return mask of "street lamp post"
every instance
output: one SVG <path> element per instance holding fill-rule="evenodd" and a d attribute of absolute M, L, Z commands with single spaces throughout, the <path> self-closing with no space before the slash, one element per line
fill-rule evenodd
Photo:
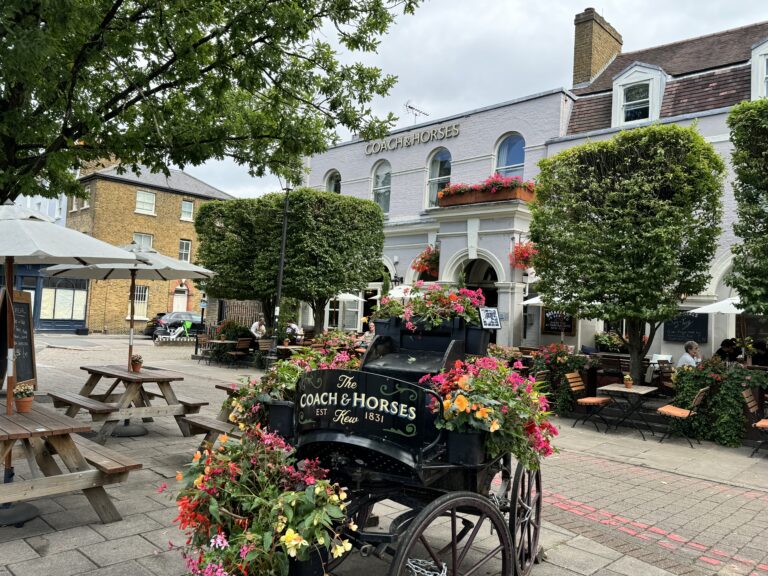
<path fill-rule="evenodd" d="M 285 191 L 285 197 L 280 256 L 276 292 L 276 297 L 274 315 L 273 332 L 271 346 L 267 358 L 269 367 L 277 360 L 277 332 L 279 324 L 280 304 L 284 270 L 286 246 L 289 209 L 289 195 L 291 188 L 286 186 Z"/>

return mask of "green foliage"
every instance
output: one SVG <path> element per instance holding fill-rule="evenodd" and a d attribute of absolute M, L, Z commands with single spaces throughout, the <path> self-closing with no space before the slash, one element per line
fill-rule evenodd
<path fill-rule="evenodd" d="M 751 314 L 768 314 L 768 99 L 740 103 L 734 108 L 728 118 L 728 124 L 731 129 L 731 139 L 734 145 L 732 160 L 737 177 L 734 187 L 734 194 L 737 204 L 738 221 L 734 225 L 734 231 L 741 241 L 733 246 L 733 269 L 726 282 L 737 290 L 744 310 Z"/>
<path fill-rule="evenodd" d="M 314 310 L 316 331 L 322 329 L 322 315 L 327 301 L 339 292 L 362 290 L 380 274 L 381 256 L 383 249 L 383 215 L 380 208 L 372 201 L 307 189 L 297 189 L 289 194 L 289 213 L 283 288 L 283 296 L 308 302 Z M 208 292 L 213 296 L 274 302 L 279 262 L 285 194 L 275 193 L 255 199 L 208 203 L 199 210 L 195 225 L 200 240 L 198 262 L 217 273 L 207 286 Z"/>
<path fill-rule="evenodd" d="M 749 370 L 740 365 L 726 365 L 716 356 L 695 367 L 679 368 L 674 376 L 676 395 L 673 403 L 680 408 L 689 409 L 697 392 L 706 386 L 710 387 L 709 393 L 698 410 L 699 414 L 690 423 L 674 422 L 673 424 L 678 430 L 682 425 L 691 426 L 688 432 L 699 438 L 710 440 L 725 446 L 737 447 L 742 443 L 745 424 L 743 390 L 745 386 L 768 388 L 768 378 L 763 372 Z"/>
<path fill-rule="evenodd" d="M 253 334 L 250 332 L 249 328 L 233 320 L 224 320 L 216 329 L 215 336 L 219 337 L 223 335 L 225 340 L 236 340 L 239 338 L 253 338 Z"/>
<path fill-rule="evenodd" d="M 710 279 L 709 268 L 720 232 L 721 204 L 724 164 L 712 146 L 693 128 L 665 125 L 623 131 L 610 140 L 583 144 L 541 161 L 530 233 L 539 252 L 536 257 L 537 288 L 546 305 L 582 318 L 597 318 L 614 321 L 626 319 L 628 345 L 632 362 L 632 376 L 638 381 L 642 380 L 641 358 L 646 354 L 661 323 L 675 316 L 680 302 L 686 295 L 700 293 Z M 649 338 L 645 344 L 646 323 L 650 324 Z"/>
<path fill-rule="evenodd" d="M 533 353 L 533 361 L 530 371 L 531 375 L 541 371 L 549 371 L 548 382 L 551 389 L 550 396 L 554 396 L 554 411 L 558 414 L 565 414 L 573 410 L 574 397 L 566 379 L 565 375 L 572 372 L 577 372 L 585 366 L 588 360 L 586 356 L 568 353 L 567 346 L 557 343 L 546 346 L 540 347 L 538 351 Z"/>
<path fill-rule="evenodd" d="M 85 162 L 114 155 L 130 168 L 142 164 L 159 171 L 170 165 L 198 165 L 211 158 L 232 158 L 258 176 L 270 171 L 300 182 L 303 157 L 323 151 L 336 137 L 335 128 L 340 125 L 367 138 L 384 133 L 395 117 L 375 119 L 370 111 L 373 97 L 386 95 L 396 81 L 377 68 L 338 58 L 331 45 L 337 40 L 343 52 L 373 52 L 394 21 L 396 10 L 412 13 L 419 0 L 358 0 L 354 1 L 298 0 L 289 3 L 260 0 L 168 0 L 161 2 L 114 2 L 110 0 L 65 0 L 61 2 L 31 2 L 27 0 L 5 0 L 0 7 L 0 123 L 4 146 L 0 158 L 0 203 L 21 194 L 50 196 L 84 193 L 73 172 Z"/>
<path fill-rule="evenodd" d="M 594 337 L 596 347 L 602 351 L 619 352 L 624 344 L 619 335 L 614 332 L 597 332 Z"/>

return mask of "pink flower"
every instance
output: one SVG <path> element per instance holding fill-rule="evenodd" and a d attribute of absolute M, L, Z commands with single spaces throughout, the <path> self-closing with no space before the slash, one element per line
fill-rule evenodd
<path fill-rule="evenodd" d="M 159 486 L 156 490 L 157 493 L 162 493 L 167 487 L 167 483 L 163 482 L 163 483 L 159 485 Z"/>
<path fill-rule="evenodd" d="M 211 539 L 210 543 L 210 547 L 213 548 L 225 549 L 230 546 L 226 538 L 223 534 L 220 533 Z"/>
<path fill-rule="evenodd" d="M 520 360 L 516 360 L 513 365 L 513 368 L 517 369 L 521 369 L 525 367 L 524 366 L 523 364 Z"/>

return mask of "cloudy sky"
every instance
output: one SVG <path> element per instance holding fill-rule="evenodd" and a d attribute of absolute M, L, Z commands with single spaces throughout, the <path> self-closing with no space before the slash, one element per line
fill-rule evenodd
<path fill-rule="evenodd" d="M 402 17 L 382 41 L 377 54 L 363 55 L 358 59 L 397 76 L 399 80 L 387 98 L 376 101 L 375 110 L 381 116 L 391 111 L 399 117 L 398 127 L 414 124 L 413 116 L 406 114 L 404 107 L 407 101 L 429 114 L 429 120 L 560 87 L 571 87 L 573 52 L 574 16 L 588 6 L 593 7 L 623 35 L 623 53 L 768 20 L 768 2 L 760 0 L 536 0 L 425 0 L 414 16 Z M 203 166 L 186 168 L 188 172 L 225 191 L 240 197 L 254 196 L 280 188 L 276 178 L 252 179 L 246 169 L 229 162 L 210 162 Z"/>

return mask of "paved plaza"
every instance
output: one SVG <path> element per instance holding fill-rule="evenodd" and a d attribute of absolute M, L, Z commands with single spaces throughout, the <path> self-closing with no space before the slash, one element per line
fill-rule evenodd
<path fill-rule="evenodd" d="M 542 472 L 545 492 L 543 542 L 547 560 L 534 568 L 533 576 L 594 575 L 598 576 L 729 575 L 768 576 L 768 456 L 749 459 L 749 449 L 728 449 L 705 443 L 691 450 L 685 441 L 676 440 L 660 445 L 652 437 L 645 443 L 632 431 L 599 434 L 589 427 L 570 428 L 571 420 L 555 420 L 563 431 L 557 443 L 562 451 L 545 462 Z M 0 576 L 66 576 L 74 574 L 152 576 L 185 574 L 178 547 L 184 543 L 183 535 L 173 526 L 175 475 L 191 458 L 201 437 L 184 438 L 172 418 L 158 418 L 148 425 L 149 435 L 136 438 L 112 438 L 106 445 L 144 463 L 144 469 L 130 474 L 127 483 L 106 487 L 124 520 L 103 526 L 80 492 L 35 501 L 42 515 L 22 528 L 0 528 Z M 80 365 L 124 363 L 127 359 L 126 338 L 96 336 L 80 337 L 39 334 L 36 341 L 40 391 L 77 391 L 86 379 Z M 144 356 L 146 364 L 183 372 L 185 380 L 174 389 L 182 396 L 211 402 L 202 412 L 214 417 L 226 395 L 214 385 L 234 382 L 245 370 L 210 366 L 190 360 L 190 347 L 153 346 L 149 340 L 139 339 L 136 351 Z M 382 560 L 353 556 L 334 573 L 338 576 L 357 576 L 364 569 L 369 576 L 385 576 L 388 568 Z M 21 454 L 15 454 L 18 476 L 23 477 L 27 469 Z M 385 517 L 387 510 L 376 510 Z"/>

